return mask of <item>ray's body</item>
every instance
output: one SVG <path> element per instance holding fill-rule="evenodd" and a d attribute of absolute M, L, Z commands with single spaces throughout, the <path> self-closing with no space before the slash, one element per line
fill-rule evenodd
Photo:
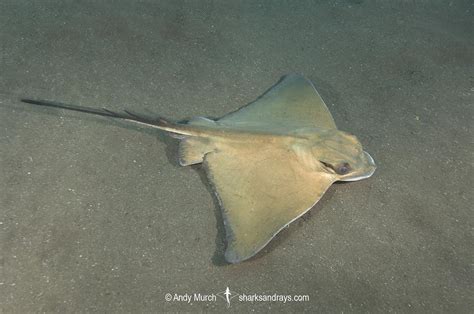
<path fill-rule="evenodd" d="M 105 109 L 97 109 L 46 101 L 24 99 L 23 102 L 50 107 L 54 107 L 122 119 L 165 131 L 180 139 L 179 160 L 182 166 L 203 163 L 220 203 L 223 214 L 227 238 L 226 261 L 236 263 L 250 258 L 263 248 L 280 230 L 309 210 L 321 197 L 330 185 L 336 181 L 354 181 L 370 177 L 375 170 L 375 164 L 371 156 L 365 152 L 356 137 L 337 129 L 332 116 L 311 82 L 299 75 L 288 75 L 254 102 L 217 120 L 198 117 L 185 124 L 173 123 L 161 118 L 148 118 L 127 111 L 115 112 Z"/>

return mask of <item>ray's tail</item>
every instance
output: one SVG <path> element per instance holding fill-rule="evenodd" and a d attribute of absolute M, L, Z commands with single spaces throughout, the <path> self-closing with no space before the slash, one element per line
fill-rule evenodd
<path fill-rule="evenodd" d="M 42 106 L 51 107 L 86 113 L 91 114 L 120 119 L 169 132 L 175 135 L 194 135 L 194 132 L 184 125 L 172 122 L 160 117 L 154 117 L 152 118 L 133 113 L 127 110 L 123 110 L 122 112 L 115 112 L 104 108 L 100 109 L 82 106 L 67 104 L 59 102 L 42 100 L 25 99 L 21 99 L 22 102 L 35 105 Z"/>

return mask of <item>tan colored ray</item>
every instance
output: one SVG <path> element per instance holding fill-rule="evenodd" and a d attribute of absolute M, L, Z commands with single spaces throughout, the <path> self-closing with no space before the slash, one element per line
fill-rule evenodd
<path fill-rule="evenodd" d="M 371 156 L 365 152 L 356 137 L 337 129 L 332 116 L 311 82 L 299 75 L 292 74 L 287 76 L 254 102 L 216 121 L 198 117 L 185 124 L 171 122 L 161 118 L 148 118 L 128 111 L 120 112 L 39 100 L 23 99 L 26 103 L 59 108 L 116 118 L 163 130 L 180 139 L 179 162 L 184 166 L 204 162 L 207 173 L 221 204 L 227 236 L 226 260 L 234 264 L 252 257 L 268 243 L 281 229 L 302 215 L 316 203 L 334 181 L 355 181 L 370 177 L 375 172 L 375 164 Z"/>
<path fill-rule="evenodd" d="M 225 150 L 210 153 L 205 156 L 205 162 L 209 178 L 213 183 L 222 208 L 227 237 L 227 247 L 225 255 L 227 261 L 233 263 L 239 262 L 249 258 L 255 254 L 261 249 L 284 227 L 308 211 L 320 198 L 336 178 L 332 174 L 314 172 L 298 161 L 294 153 L 288 150 L 282 145 L 267 144 L 262 146 L 252 145 L 241 145 L 235 148 L 229 147 Z"/>

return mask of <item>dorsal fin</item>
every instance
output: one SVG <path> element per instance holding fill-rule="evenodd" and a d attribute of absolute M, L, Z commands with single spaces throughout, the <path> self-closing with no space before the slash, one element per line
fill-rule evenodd
<path fill-rule="evenodd" d="M 187 124 L 191 125 L 209 127 L 216 127 L 216 121 L 205 117 L 197 116 L 199 117 L 194 117 L 190 119 L 187 123 Z"/>

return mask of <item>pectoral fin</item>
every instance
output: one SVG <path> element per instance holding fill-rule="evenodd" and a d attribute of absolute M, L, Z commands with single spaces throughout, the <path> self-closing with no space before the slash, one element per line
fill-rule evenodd
<path fill-rule="evenodd" d="M 220 203 L 223 214 L 227 237 L 227 247 L 225 255 L 226 260 L 231 263 L 236 263 L 250 258 L 263 248 L 280 230 L 309 210 L 321 197 L 333 182 L 334 178 L 326 173 L 310 172 L 299 163 L 292 151 L 282 148 L 275 149 L 271 147 L 265 148 L 251 146 L 237 150 L 228 150 L 224 152 L 213 152 L 205 155 L 205 163 L 208 176 L 213 184 Z"/>
<path fill-rule="evenodd" d="M 279 82 L 254 102 L 234 112 L 228 114 L 217 121 L 221 124 L 236 127 L 251 129 L 261 129 L 272 131 L 290 130 L 295 128 L 310 127 L 315 127 L 327 129 L 335 129 L 337 128 L 332 116 L 323 100 L 311 82 L 302 76 L 297 74 L 291 74 L 286 76 Z"/>

